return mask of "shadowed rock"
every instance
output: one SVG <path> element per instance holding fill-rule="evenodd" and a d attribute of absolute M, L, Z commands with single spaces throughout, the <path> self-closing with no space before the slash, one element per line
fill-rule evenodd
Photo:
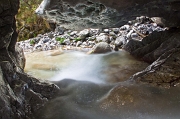
<path fill-rule="evenodd" d="M 142 40 L 143 41 L 137 41 L 131 40 L 126 44 L 124 48 L 128 51 L 134 56 L 138 58 L 147 62 L 151 63 L 153 63 L 144 70 L 133 75 L 131 78 L 132 79 L 137 81 L 149 83 L 155 85 L 165 86 L 169 87 L 178 85 L 180 81 L 180 74 L 179 67 L 178 69 L 180 62 L 179 64 L 180 49 L 179 51 L 180 45 L 180 38 L 179 29 L 172 29 L 162 32 L 155 32 L 150 35 Z"/>
<path fill-rule="evenodd" d="M 0 119 L 28 119 L 31 114 L 36 111 L 51 98 L 52 98 L 53 94 L 57 91 L 58 87 L 53 84 L 46 82 L 40 82 L 38 79 L 30 77 L 26 74 L 24 73 L 23 69 L 25 65 L 25 60 L 23 52 L 19 47 L 15 46 L 17 39 L 16 24 L 15 15 L 16 15 L 19 8 L 19 0 L 1 0 L 0 3 L 0 43 L 0 97 Z"/>
<path fill-rule="evenodd" d="M 154 0 L 110 0 L 112 1 L 106 0 L 43 0 L 43 1 L 39 7 L 37 8 L 36 13 L 46 18 L 51 22 L 54 22 L 62 26 L 72 29 L 80 29 L 92 27 L 100 28 L 109 27 L 115 27 L 123 25 L 129 21 L 134 19 L 139 16 L 160 17 L 164 18 L 165 26 L 179 26 L 180 20 L 180 1 L 178 0 L 158 0 L 160 1 Z M 153 18 L 152 20 L 158 21 Z"/>

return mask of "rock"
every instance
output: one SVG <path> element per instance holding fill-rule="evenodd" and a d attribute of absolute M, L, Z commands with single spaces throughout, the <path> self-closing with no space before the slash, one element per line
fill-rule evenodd
<path fill-rule="evenodd" d="M 159 26 L 164 27 L 165 27 L 165 20 L 163 18 L 159 17 L 151 17 L 151 20 Z"/>
<path fill-rule="evenodd" d="M 78 32 L 79 31 L 74 31 L 69 34 L 72 36 L 73 36 L 77 34 Z"/>
<path fill-rule="evenodd" d="M 43 43 L 46 43 L 50 41 L 50 39 L 48 38 L 44 38 L 43 41 Z"/>
<path fill-rule="evenodd" d="M 14 53 L 15 59 L 13 60 L 17 62 L 16 63 L 20 68 L 24 69 L 26 61 L 23 50 L 24 49 L 20 48 L 17 44 L 15 47 L 15 55 Z"/>
<path fill-rule="evenodd" d="M 104 29 L 105 34 L 106 33 L 109 33 L 109 29 Z"/>
<path fill-rule="evenodd" d="M 53 50 L 64 45 L 75 46 L 80 46 L 79 42 L 78 45 L 77 44 L 78 41 L 84 42 L 83 47 L 93 47 L 96 43 L 90 44 L 89 41 L 101 42 L 101 41 L 109 43 L 116 50 L 123 47 L 123 46 L 116 45 L 118 41 L 115 42 L 116 38 L 121 36 L 126 38 L 127 39 L 123 41 L 123 45 L 124 44 L 130 40 L 136 40 L 140 41 L 145 37 L 154 31 L 163 31 L 167 28 L 162 28 L 155 23 L 152 22 L 149 17 L 142 16 L 137 18 L 137 20 L 133 20 L 131 25 L 125 25 L 119 28 L 112 28 L 101 30 L 103 29 L 91 29 L 93 28 L 86 29 L 79 31 L 67 30 L 67 28 L 63 34 L 59 32 L 54 32 L 46 33 L 43 35 L 38 35 L 38 37 L 30 39 L 26 41 L 19 42 L 18 45 L 23 48 L 24 51 L 29 52 L 36 51 L 40 51 Z M 55 37 L 51 38 L 49 37 L 49 34 L 53 35 Z M 152 24 L 156 24 L 155 26 Z"/>
<path fill-rule="evenodd" d="M 63 27 L 58 26 L 55 28 L 55 32 L 58 32 L 60 36 L 61 35 L 64 34 L 64 33 L 67 29 Z"/>
<path fill-rule="evenodd" d="M 180 78 L 180 49 L 175 49 L 175 48 L 173 49 L 168 51 L 163 54 L 154 62 L 144 70 L 135 74 L 131 77 L 131 80 L 136 80 L 138 82 L 149 83 L 153 85 L 165 87 L 172 87 L 178 85 L 180 81 L 179 76 Z"/>
<path fill-rule="evenodd" d="M 129 30 L 130 26 L 129 25 L 125 25 L 121 27 L 120 26 L 120 30 Z"/>
<path fill-rule="evenodd" d="M 99 42 L 107 42 L 108 44 L 109 40 L 109 36 L 103 33 L 100 34 L 100 35 L 96 37 L 96 41 Z"/>
<path fill-rule="evenodd" d="M 154 17 L 155 16 L 161 17 L 165 19 L 165 26 L 174 27 L 179 26 L 180 24 L 180 18 L 179 14 L 180 10 L 179 6 L 179 0 L 165 0 L 167 1 L 162 0 L 156 1 L 158 0 L 123 0 L 119 1 L 115 0 L 107 1 L 109 0 L 98 0 L 98 2 L 95 0 L 91 0 L 91 4 L 89 4 L 88 0 L 83 0 L 85 1 L 79 0 L 75 1 L 65 0 L 61 1 L 57 0 L 44 0 L 40 5 L 36 11 L 36 13 L 51 21 L 55 20 L 56 23 L 61 25 L 67 28 L 80 30 L 86 28 L 105 28 L 110 27 L 121 26 L 125 24 L 126 22 L 134 19 L 137 17 L 136 21 L 140 23 L 145 23 L 148 19 L 144 16 Z M 79 3 L 80 4 L 86 7 L 79 7 Z M 70 10 L 66 8 L 70 8 L 72 10 Z"/>
<path fill-rule="evenodd" d="M 80 41 L 78 41 L 76 45 L 76 47 L 78 47 L 83 43 Z"/>
<path fill-rule="evenodd" d="M 49 98 L 51 98 L 58 89 L 58 87 L 54 85 L 47 82 L 41 82 L 38 80 L 34 78 L 27 76 L 26 74 L 14 71 L 14 70 L 10 63 L 8 62 L 1 62 L 0 65 L 0 79 L 1 77 L 0 83 L 1 87 L 0 94 L 1 94 L 0 98 L 1 102 L 0 105 L 5 108 L 0 109 L 1 116 L 0 117 L 3 119 L 13 119 L 11 118 L 18 119 L 24 119 L 29 117 L 33 112 L 33 111 L 37 111 L 40 107 L 46 103 Z M 33 93 L 29 93 L 30 90 Z"/>
<path fill-rule="evenodd" d="M 107 53 L 112 51 L 110 45 L 108 43 L 104 42 L 99 42 L 101 43 L 96 44 L 89 53 L 90 54 L 96 54 L 103 53 Z"/>
<path fill-rule="evenodd" d="M 90 32 L 89 36 L 90 34 L 90 36 L 94 36 L 98 34 L 99 34 L 100 30 L 101 29 L 92 29 L 91 27 Z"/>
<path fill-rule="evenodd" d="M 132 40 L 133 38 L 137 38 L 138 36 L 138 34 L 136 33 L 132 33 L 131 36 Z"/>
<path fill-rule="evenodd" d="M 65 39 L 63 43 L 67 45 L 70 45 L 71 42 L 70 39 Z"/>
<path fill-rule="evenodd" d="M 130 30 L 126 36 L 129 40 L 131 37 L 131 35 L 134 31 L 135 30 Z"/>
<path fill-rule="evenodd" d="M 77 34 L 82 41 L 84 41 L 87 36 L 88 38 L 89 34 L 89 29 L 85 29 L 81 31 Z"/>
<path fill-rule="evenodd" d="M 33 51 L 42 51 L 42 44 L 36 44 L 33 49 Z"/>
<path fill-rule="evenodd" d="M 17 37 L 18 35 L 16 31 L 16 24 L 15 15 L 17 14 L 19 7 L 19 0 L 1 0 L 0 3 L 0 42 L 1 40 L 0 47 L 0 108 L 1 106 L 0 113 L 0 119 L 29 119 L 31 115 L 32 114 L 45 104 L 48 100 L 54 96 L 54 95 L 59 89 L 57 86 L 48 82 L 41 82 L 37 79 L 31 77 L 24 73 L 23 69 L 25 64 L 25 60 L 24 55 L 22 49 L 15 45 L 17 41 Z M 31 45 L 24 45 L 22 42 L 23 47 L 31 47 Z M 21 43 L 18 44 L 21 45 Z M 25 41 L 28 42 L 30 41 Z"/>
<path fill-rule="evenodd" d="M 180 46 L 180 43 L 178 39 L 180 38 L 180 37 L 179 33 L 178 35 L 179 29 L 170 29 L 172 30 L 168 30 L 161 32 L 155 32 L 151 34 L 147 37 L 146 37 L 141 41 L 130 40 L 123 48 L 127 51 L 131 53 L 134 56 L 143 60 L 151 63 L 156 60 L 164 53 L 167 51 Z"/>
<path fill-rule="evenodd" d="M 127 41 L 124 36 L 121 36 L 117 37 L 114 44 L 115 44 L 115 46 L 120 48 L 121 47 L 126 44 Z"/>
<path fill-rule="evenodd" d="M 118 28 L 112 28 L 112 31 L 116 34 L 118 34 L 120 29 Z"/>

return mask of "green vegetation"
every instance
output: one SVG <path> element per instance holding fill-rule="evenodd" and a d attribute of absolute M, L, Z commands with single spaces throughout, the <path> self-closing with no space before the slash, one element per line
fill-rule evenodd
<path fill-rule="evenodd" d="M 57 42 L 58 40 L 62 45 L 63 43 L 65 39 L 66 38 L 56 37 Z"/>
<path fill-rule="evenodd" d="M 30 40 L 30 44 L 33 45 L 35 44 L 35 42 L 32 38 L 32 40 Z"/>
<path fill-rule="evenodd" d="M 77 41 L 80 41 L 82 39 L 78 37 L 74 39 Z"/>
<path fill-rule="evenodd" d="M 50 27 L 47 21 L 46 21 L 42 18 L 36 15 L 35 12 L 36 9 L 42 1 L 43 0 L 20 0 L 20 8 L 18 13 L 16 17 L 17 23 L 17 30 L 19 34 L 18 41 L 20 41 L 25 40 L 30 38 L 35 37 L 39 34 L 42 34 L 46 32 L 50 31 Z"/>

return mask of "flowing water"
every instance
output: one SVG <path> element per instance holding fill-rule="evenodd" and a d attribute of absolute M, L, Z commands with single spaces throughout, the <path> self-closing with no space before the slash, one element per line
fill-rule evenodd
<path fill-rule="evenodd" d="M 27 62 L 25 70 L 28 73 L 36 77 L 44 79 L 49 80 L 57 84 L 60 88 L 59 93 L 50 101 L 38 112 L 35 115 L 35 119 L 180 119 L 179 107 L 180 109 L 180 88 L 176 87 L 168 89 L 165 88 L 155 87 L 145 84 L 138 84 L 128 80 L 129 77 L 133 74 L 144 69 L 148 64 L 137 60 L 132 57 L 127 53 L 123 51 L 109 53 L 105 54 L 87 55 L 86 53 L 82 52 L 69 51 L 59 55 L 53 56 L 49 55 L 49 52 L 39 52 L 28 54 L 26 54 Z"/>

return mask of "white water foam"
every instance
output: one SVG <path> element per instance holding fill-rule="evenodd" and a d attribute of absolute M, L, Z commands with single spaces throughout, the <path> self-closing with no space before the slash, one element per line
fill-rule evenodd
<path fill-rule="evenodd" d="M 78 55 L 79 59 L 76 60 L 71 64 L 67 67 L 62 69 L 57 75 L 50 79 L 52 81 L 60 81 L 64 79 L 72 79 L 82 81 L 88 81 L 96 83 L 106 83 L 103 80 L 105 76 L 101 72 L 103 68 L 105 65 L 102 60 L 102 55 L 89 55 L 83 54 L 85 55 Z"/>

